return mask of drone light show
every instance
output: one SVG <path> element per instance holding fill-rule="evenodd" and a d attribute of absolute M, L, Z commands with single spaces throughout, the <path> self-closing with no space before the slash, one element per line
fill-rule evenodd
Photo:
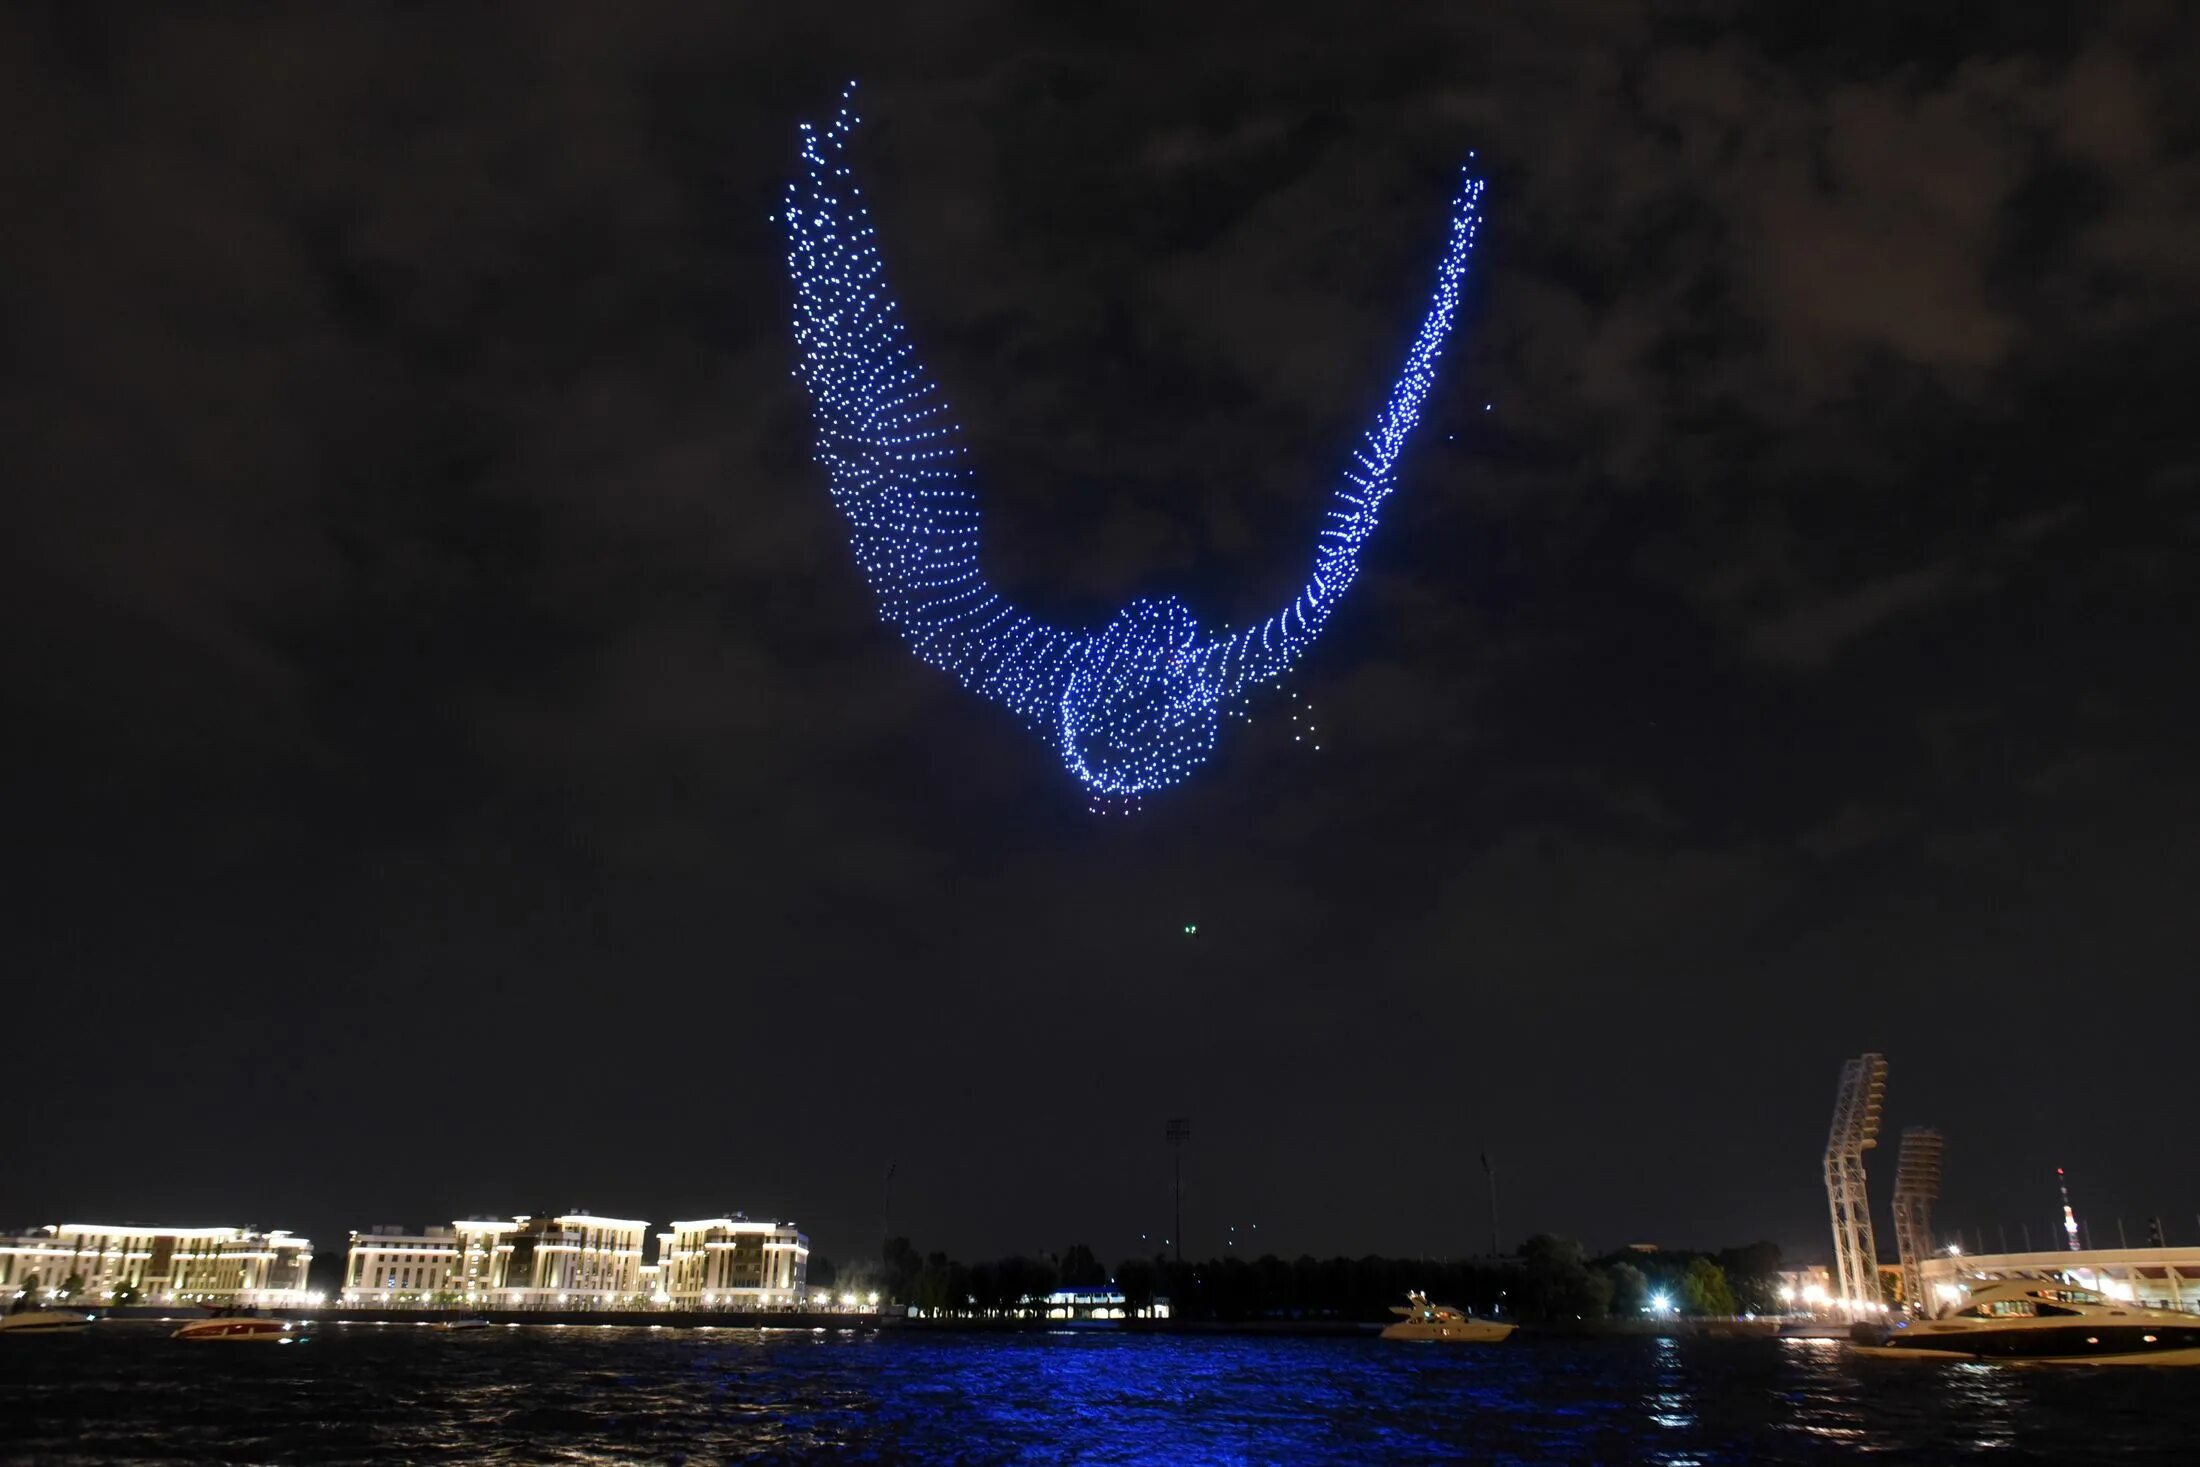
<path fill-rule="evenodd" d="M 1275 685 L 1315 640 L 1359 572 L 1361 552 L 1395 483 L 1395 468 L 1428 396 L 1481 218 L 1482 180 L 1469 173 L 1452 205 L 1449 233 L 1429 306 L 1388 399 L 1345 471 L 1318 535 L 1309 580 L 1287 606 L 1254 625 L 1209 631 L 1176 596 L 1134 598 L 1102 626 L 1072 631 L 1051 626 L 1018 609 L 990 587 L 980 566 L 981 518 L 966 454 L 947 402 L 914 353 L 884 274 L 872 224 L 848 159 L 857 124 L 850 91 L 829 127 L 803 126 L 802 173 L 790 186 L 785 214 L 801 376 L 813 400 L 817 454 L 881 614 L 917 656 L 1021 717 L 1054 747 L 1064 765 L 1105 808 L 1178 784 L 1209 760 L 1223 719 L 1258 690 Z"/>

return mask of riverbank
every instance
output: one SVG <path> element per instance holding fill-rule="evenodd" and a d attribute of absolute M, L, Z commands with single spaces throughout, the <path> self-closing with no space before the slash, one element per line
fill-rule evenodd
<path fill-rule="evenodd" d="M 1373 1338 L 1389 1322 L 1322 1318 L 1278 1318 L 1226 1321 L 1185 1321 L 1165 1319 L 919 1318 L 868 1311 L 697 1311 L 389 1310 L 331 1307 L 264 1311 L 269 1316 L 326 1326 L 432 1329 L 460 1320 L 479 1320 L 493 1326 L 515 1328 L 804 1331 L 815 1332 L 883 1331 L 898 1334 L 987 1334 L 1116 1333 L 1141 1336 L 1198 1337 Z M 1824 1322 L 1765 1319 L 1642 1318 L 1617 1320 L 1548 1322 L 1521 1325 L 1519 1337 L 1538 1339 L 1683 1338 L 1846 1338 L 1845 1326 Z M 208 1317 L 204 1312 L 173 1307 L 140 1306 L 94 1311 L 103 1322 L 177 1325 Z"/>
<path fill-rule="evenodd" d="M 476 1320 L 500 1327 L 796 1330 L 835 1332 L 878 1329 L 881 1321 L 876 1311 L 820 1311 L 484 1310 L 387 1310 L 329 1307 L 320 1309 L 276 1309 L 260 1311 L 264 1316 L 323 1325 L 434 1328 L 458 1321 Z M 206 1311 L 185 1308 L 141 1306 L 94 1311 L 102 1323 L 169 1323 L 175 1325 L 210 1317 Z"/>

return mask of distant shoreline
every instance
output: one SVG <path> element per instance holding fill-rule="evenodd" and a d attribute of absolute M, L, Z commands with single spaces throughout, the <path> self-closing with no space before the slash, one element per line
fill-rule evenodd
<path fill-rule="evenodd" d="M 1147 1336 L 1377 1337 L 1384 1323 L 1312 1318 L 1226 1321 L 1124 1320 L 1069 1320 L 1038 1318 L 916 1318 L 871 1312 L 771 1311 L 491 1311 L 327 1309 L 266 1311 L 273 1316 L 334 1328 L 437 1328 L 457 1320 L 481 1320 L 493 1327 L 626 1329 L 916 1334 L 1103 1334 Z M 1547 1322 L 1519 1326 L 1519 1337 L 1529 1339 L 1672 1338 L 1846 1338 L 1845 1326 L 1801 1321 L 1668 1318 L 1660 1319 Z M 180 1323 L 207 1316 L 195 1310 L 139 1306 L 127 1310 L 98 1310 L 102 1322 L 118 1325 Z"/>

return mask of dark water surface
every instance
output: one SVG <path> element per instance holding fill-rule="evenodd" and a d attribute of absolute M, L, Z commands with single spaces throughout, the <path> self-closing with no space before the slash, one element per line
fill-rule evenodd
<path fill-rule="evenodd" d="M 157 1326 L 108 1322 L 77 1338 L 0 1339 L 0 1458 L 12 1462 L 576 1462 L 847 1461 L 1297 1463 L 1546 1462 L 1750 1463 L 1827 1461 L 2057 1463 L 2096 1461 L 2200 1463 L 2200 1371 L 1941 1365 L 1856 1359 L 1836 1343 L 1727 1340 L 1520 1341 L 1483 1348 L 1401 1345 L 1369 1339 L 939 1334 L 853 1335 L 585 1328 L 441 1332 L 409 1326 L 322 1326 L 301 1346 L 183 1344 Z"/>

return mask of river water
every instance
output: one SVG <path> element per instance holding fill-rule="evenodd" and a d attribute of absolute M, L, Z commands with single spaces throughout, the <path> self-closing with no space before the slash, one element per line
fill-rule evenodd
<path fill-rule="evenodd" d="M 2200 1462 L 2200 1371 L 1918 1364 L 1857 1359 L 1834 1342 L 1747 1340 L 1517 1340 L 1493 1348 L 1404 1345 L 1367 1339 L 1079 1334 L 829 1334 L 542 1327 L 446 1333 L 412 1326 L 319 1326 L 302 1346 L 184 1344 L 166 1338 L 166 1326 L 108 1322 L 77 1338 L 0 1339 L 0 1461 L 23 1462 L 579 1463 L 777 1461 L 1020 1463 L 1833 1462 L 1864 1456 L 1899 1463 Z"/>

